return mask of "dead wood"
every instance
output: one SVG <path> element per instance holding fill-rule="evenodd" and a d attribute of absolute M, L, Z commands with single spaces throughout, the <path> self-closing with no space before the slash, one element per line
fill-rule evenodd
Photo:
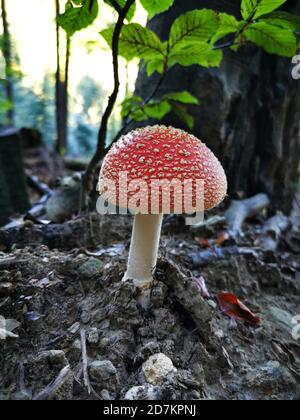
<path fill-rule="evenodd" d="M 290 219 L 282 214 L 278 214 L 268 220 L 263 227 L 261 235 L 256 244 L 261 248 L 266 251 L 271 251 L 275 252 L 277 249 L 281 238 L 283 233 L 288 230 L 291 224 Z"/>
<path fill-rule="evenodd" d="M 66 386 L 69 387 L 71 382 L 73 382 L 73 378 L 74 380 L 73 374 L 69 365 L 68 365 L 62 369 L 59 374 L 57 378 L 43 390 L 32 399 L 35 400 L 51 400 L 55 398 L 60 399 L 57 394 L 60 394 L 61 387 L 62 388 Z"/>
<path fill-rule="evenodd" d="M 86 334 L 84 329 L 83 328 L 80 332 L 81 341 L 82 359 L 83 374 L 84 384 L 87 389 L 89 396 L 91 393 L 91 385 L 88 372 L 88 360 L 87 355 L 86 338 Z"/>
<path fill-rule="evenodd" d="M 0 250 L 5 251 L 10 250 L 13 245 L 19 248 L 23 248 L 27 246 L 34 246 L 45 245 L 52 249 L 56 248 L 66 250 L 77 248 L 84 248 L 93 249 L 100 245 L 109 245 L 113 242 L 124 241 L 124 238 L 130 238 L 131 230 L 130 218 L 126 216 L 122 217 L 101 216 L 93 212 L 92 214 L 84 215 L 63 224 L 57 224 L 21 226 L 17 226 L 10 229 L 0 229 Z"/>
<path fill-rule="evenodd" d="M 189 266 L 193 269 L 197 269 L 203 267 L 204 267 L 217 261 L 226 259 L 233 256 L 248 256 L 254 258 L 258 258 L 258 251 L 254 248 L 234 246 L 226 247 L 220 247 L 216 246 L 212 248 L 204 251 L 198 252 L 190 253 L 187 258 Z"/>
<path fill-rule="evenodd" d="M 48 185 L 39 180 L 38 177 L 32 175 L 28 175 L 27 173 L 27 182 L 28 186 L 38 193 L 38 194 L 42 196 L 46 195 L 50 195 L 52 194 L 52 190 L 48 187 Z"/>
<path fill-rule="evenodd" d="M 226 220 L 229 227 L 229 232 L 232 238 L 237 238 L 243 235 L 242 231 L 242 227 L 246 219 L 250 218 L 256 215 L 266 208 L 270 205 L 270 201 L 269 197 L 265 194 L 258 194 L 251 198 L 239 201 L 233 201 L 226 213 Z"/>
<path fill-rule="evenodd" d="M 17 260 L 16 258 L 12 257 L 10 258 L 0 259 L 0 268 L 1 270 L 10 269 L 14 267 L 18 266 L 27 262 L 26 260 Z"/>

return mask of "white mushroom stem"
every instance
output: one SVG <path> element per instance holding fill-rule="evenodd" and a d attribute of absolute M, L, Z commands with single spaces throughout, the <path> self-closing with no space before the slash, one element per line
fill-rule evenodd
<path fill-rule="evenodd" d="M 135 216 L 127 269 L 123 280 L 133 279 L 134 283 L 141 291 L 141 304 L 145 303 L 147 307 L 146 301 L 148 300 L 153 278 L 152 274 L 157 262 L 157 258 L 162 226 L 163 215 L 145 215 L 139 214 Z"/>

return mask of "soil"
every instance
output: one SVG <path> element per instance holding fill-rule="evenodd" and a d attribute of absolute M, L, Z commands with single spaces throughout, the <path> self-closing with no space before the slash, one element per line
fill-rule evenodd
<path fill-rule="evenodd" d="M 281 240 L 277 252 L 264 252 L 255 246 L 261 226 L 260 219 L 245 228 L 246 234 L 239 244 L 228 242 L 220 244 L 219 250 L 236 249 L 222 258 L 217 258 L 193 269 L 191 256 L 212 250 L 203 250 L 194 237 L 217 238 L 223 228 L 207 228 L 199 232 L 184 228 L 179 218 L 167 220 L 164 229 L 160 257 L 155 278 L 149 311 L 142 310 L 137 301 L 138 292 L 130 281 L 125 283 L 121 281 L 125 268 L 130 236 L 131 221 L 114 216 L 113 223 L 108 224 L 96 248 L 50 249 L 45 245 L 14 248 L 0 255 L 0 327 L 11 331 L 11 336 L 0 340 L 0 400 L 43 399 L 64 399 L 83 400 L 100 398 L 107 400 L 130 398 L 139 399 L 191 400 L 198 399 L 255 400 L 300 399 L 300 344 L 293 336 L 291 318 L 299 313 L 300 291 L 299 229 L 296 225 Z M 258 327 L 230 319 L 218 307 L 216 295 L 225 290 L 234 293 L 251 310 L 260 316 L 262 323 Z M 144 367 L 150 356 L 162 354 L 171 360 L 174 367 L 159 378 L 149 378 Z M 210 296 L 203 298 L 194 279 L 204 277 Z M 239 253 L 238 248 L 250 247 L 255 251 L 248 254 Z M 86 342 L 87 358 L 83 355 Z"/>

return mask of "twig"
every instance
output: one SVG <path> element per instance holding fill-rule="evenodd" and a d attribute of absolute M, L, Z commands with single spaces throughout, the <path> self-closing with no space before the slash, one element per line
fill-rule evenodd
<path fill-rule="evenodd" d="M 244 222 L 247 218 L 252 217 L 270 205 L 270 201 L 269 197 L 265 194 L 258 194 L 246 200 L 237 201 L 233 201 L 226 213 L 226 220 L 228 224 L 229 228 L 229 233 L 233 238 L 237 238 L 242 235 L 242 226 Z"/>
<path fill-rule="evenodd" d="M 185 260 L 189 267 L 193 269 L 198 269 L 222 260 L 228 259 L 230 257 L 239 256 L 243 256 L 251 258 L 258 258 L 259 254 L 256 248 L 242 247 L 237 246 L 221 247 L 215 247 L 201 252 L 197 252 L 189 253 Z"/>
<path fill-rule="evenodd" d="M 238 45 L 238 43 L 236 43 L 236 41 L 239 37 L 251 23 L 254 17 L 256 12 L 256 7 L 249 17 L 245 22 L 243 26 L 234 34 L 232 41 L 230 41 L 224 44 L 217 45 L 213 47 L 213 50 L 225 49 L 230 48 L 235 45 Z"/>
<path fill-rule="evenodd" d="M 32 399 L 35 400 L 49 400 L 54 398 L 56 393 L 62 385 L 66 383 L 72 374 L 73 377 L 73 374 L 69 365 L 68 365 L 62 369 L 59 374 L 57 378 L 43 390 L 37 395 Z"/>
<path fill-rule="evenodd" d="M 267 221 L 263 227 L 261 235 L 258 239 L 257 243 L 263 250 L 267 251 L 271 251 L 275 252 L 278 247 L 283 234 L 288 230 L 291 225 L 290 219 L 282 214 L 278 214 L 273 217 L 267 220 Z"/>
<path fill-rule="evenodd" d="M 97 149 L 89 164 L 84 177 L 83 184 L 86 191 L 92 191 L 92 181 L 93 173 L 98 163 L 105 155 L 105 144 L 107 135 L 108 123 L 116 102 L 118 96 L 120 84 L 119 73 L 119 42 L 121 33 L 125 19 L 131 6 L 135 3 L 135 0 L 127 0 L 125 6 L 120 10 L 117 22 L 114 29 L 112 43 L 113 70 L 114 74 L 114 89 L 109 99 L 107 107 L 103 115 L 99 131 L 98 138 Z"/>
<path fill-rule="evenodd" d="M 29 395 L 29 394 L 26 388 L 25 383 L 25 372 L 24 365 L 23 361 L 19 361 L 18 364 L 19 379 L 18 383 L 19 387 L 19 392 L 22 394 L 27 395 L 25 394 Z"/>
<path fill-rule="evenodd" d="M 27 182 L 29 186 L 30 187 L 36 191 L 40 196 L 48 195 L 52 194 L 52 190 L 44 183 L 39 180 L 36 176 L 28 175 L 27 176 Z"/>
<path fill-rule="evenodd" d="M 91 394 L 92 390 L 88 373 L 88 361 L 87 357 L 86 338 L 86 334 L 84 329 L 81 329 L 80 334 L 81 339 L 82 359 L 83 371 L 84 385 L 86 386 L 89 395 Z"/>
<path fill-rule="evenodd" d="M 111 5 L 112 5 L 119 14 L 121 13 L 122 9 L 116 0 L 110 0 Z"/>

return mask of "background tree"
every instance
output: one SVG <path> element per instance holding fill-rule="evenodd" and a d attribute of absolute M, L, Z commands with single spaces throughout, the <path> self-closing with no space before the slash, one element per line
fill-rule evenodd
<path fill-rule="evenodd" d="M 291 78 L 291 59 L 268 54 L 252 45 L 247 44 L 237 53 L 229 49 L 224 54 L 224 59 L 219 69 L 194 66 L 188 68 L 177 66 L 173 67 L 155 96 L 159 97 L 171 91 L 185 88 L 201 101 L 198 107 L 189 107 L 189 111 L 195 122 L 193 132 L 205 141 L 223 163 L 229 180 L 229 194 L 231 198 L 250 196 L 259 192 L 265 192 L 271 196 L 274 208 L 290 212 L 298 185 L 298 169 L 300 157 L 300 83 Z M 164 40 L 168 38 L 171 25 L 177 17 L 190 10 L 197 8 L 210 8 L 223 12 L 234 14 L 236 18 L 241 19 L 240 10 L 241 0 L 224 1 L 220 0 L 175 0 L 174 5 L 168 12 L 157 16 L 149 22 L 148 27 Z M 160 76 L 155 74 L 150 81 L 143 66 L 138 77 L 136 93 L 144 99 L 150 94 L 152 85 L 156 83 Z M 177 114 L 173 112 L 162 119 L 163 123 L 185 128 L 183 123 Z M 290 0 L 286 4 L 286 10 L 299 15 L 300 11 L 299 2 Z M 299 19 L 295 15 L 295 22 L 300 26 Z M 284 12 L 277 17 L 285 17 Z"/>
<path fill-rule="evenodd" d="M 107 94 L 101 86 L 92 78 L 89 75 L 85 75 L 80 81 L 77 87 L 76 92 L 75 106 L 82 110 L 75 115 L 74 128 L 70 130 L 72 135 L 69 136 L 73 139 L 72 144 L 69 145 L 69 152 L 77 154 L 81 156 L 90 156 L 95 151 L 98 126 L 95 122 L 97 117 L 103 113 L 103 98 L 105 98 Z"/>
<path fill-rule="evenodd" d="M 45 142 L 49 147 L 53 147 L 53 143 L 56 130 L 55 121 L 55 86 L 54 75 L 47 71 L 44 76 L 43 82 L 39 94 L 36 90 L 24 85 L 22 80 L 15 81 L 14 90 L 15 91 L 14 98 L 17 105 L 15 111 L 15 126 L 18 128 L 26 127 L 36 129 L 41 132 Z M 24 110 L 31 110 L 29 112 L 24 113 Z"/>
<path fill-rule="evenodd" d="M 68 95 L 69 73 L 71 46 L 70 36 L 66 35 L 65 46 L 66 44 L 65 53 L 62 58 L 61 50 L 63 45 L 61 41 L 62 35 L 58 21 L 60 13 L 60 0 L 55 0 L 56 16 L 56 51 L 57 59 L 56 82 L 56 116 L 57 132 L 56 149 L 58 153 L 65 154 L 67 150 L 68 124 Z"/>
<path fill-rule="evenodd" d="M 13 125 L 14 119 L 14 115 L 13 84 L 13 66 L 11 42 L 11 38 L 9 29 L 9 25 L 7 15 L 6 0 L 1 0 L 1 8 L 3 29 L 2 44 L 2 50 L 5 62 L 5 81 L 3 81 L 4 88 L 6 96 L 6 104 L 5 106 L 7 110 L 7 124 Z"/>

